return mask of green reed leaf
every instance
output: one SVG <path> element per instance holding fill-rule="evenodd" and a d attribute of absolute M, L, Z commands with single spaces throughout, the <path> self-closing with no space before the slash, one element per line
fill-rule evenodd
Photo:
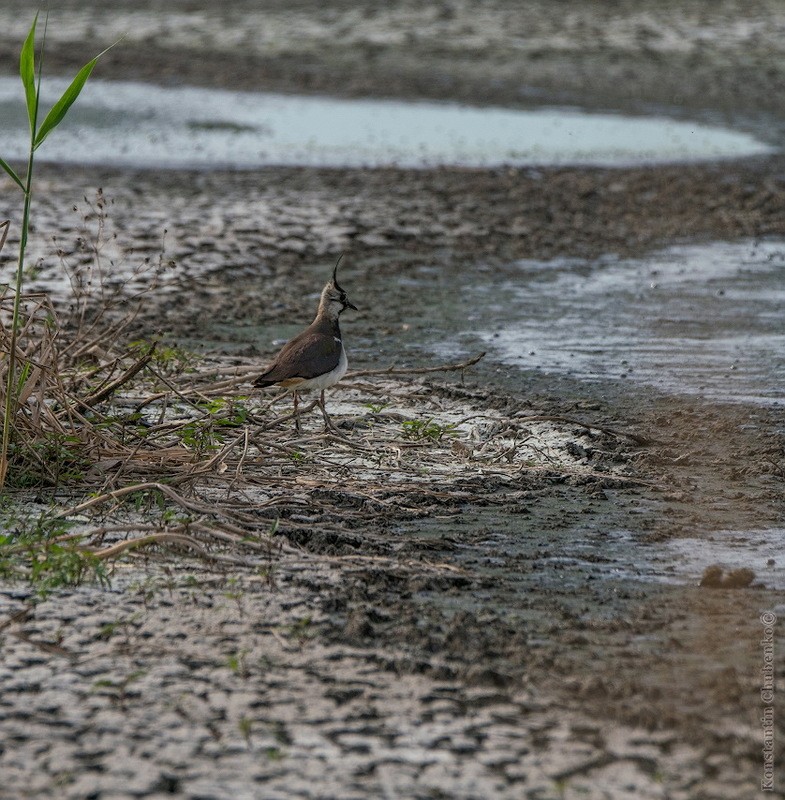
<path fill-rule="evenodd" d="M 40 127 L 34 139 L 34 148 L 38 148 L 48 135 L 63 119 L 71 106 L 76 100 L 97 62 L 98 56 L 89 62 L 81 69 L 60 98 L 54 105 L 47 115 Z"/>
<path fill-rule="evenodd" d="M 0 165 L 5 171 L 15 182 L 22 190 L 22 191 L 26 191 L 25 187 L 22 181 L 16 173 L 10 166 L 6 161 L 0 158 Z"/>
<path fill-rule="evenodd" d="M 35 82 L 35 54 L 34 49 L 36 25 L 39 14 L 36 14 L 30 30 L 21 50 L 19 65 L 20 75 L 24 87 L 31 134 L 35 133 L 35 127 L 38 98 Z"/>

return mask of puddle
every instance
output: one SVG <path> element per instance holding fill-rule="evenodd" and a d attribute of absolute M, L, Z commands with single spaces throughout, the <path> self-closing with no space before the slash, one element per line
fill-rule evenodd
<path fill-rule="evenodd" d="M 755 583 L 763 583 L 768 589 L 785 590 L 785 528 L 746 531 L 719 531 L 708 533 L 700 539 L 678 539 L 669 541 L 664 547 L 666 559 L 675 561 L 679 572 L 698 581 L 707 566 L 718 564 L 728 570 L 745 567 L 753 570 L 756 575 Z"/>
<path fill-rule="evenodd" d="M 575 571 L 594 574 L 597 578 L 643 581 L 653 583 L 698 585 L 706 567 L 719 565 L 728 571 L 744 568 L 752 569 L 755 574 L 754 584 L 778 591 L 785 589 L 785 559 L 782 554 L 785 541 L 785 529 L 773 528 L 753 530 L 724 530 L 707 532 L 699 538 L 673 539 L 663 542 L 641 544 L 634 533 L 625 529 L 610 529 L 603 537 L 591 536 L 584 540 L 571 542 L 568 547 L 569 557 L 561 559 Z"/>
<path fill-rule="evenodd" d="M 590 261 L 563 259 L 544 262 L 520 261 L 515 278 L 486 290 L 485 318 L 499 321 L 495 328 L 485 328 L 479 334 L 501 361 L 527 369 L 561 372 L 582 380 L 629 380 L 652 386 L 665 392 L 700 395 L 717 400 L 783 405 L 785 392 L 785 244 L 781 242 L 745 243 L 672 247 L 641 260 L 607 258 Z"/>
<path fill-rule="evenodd" d="M 447 103 L 354 100 L 215 90 L 189 87 L 167 88 L 137 83 L 93 80 L 88 84 L 61 127 L 39 150 L 39 158 L 52 161 L 157 168 L 257 167 L 274 164 L 349 167 L 395 165 L 402 167 L 528 165 L 624 165 L 743 157 L 773 152 L 771 147 L 745 133 L 662 117 L 629 117 L 567 109 L 518 110 L 470 107 Z M 0 78 L 0 151 L 6 159 L 24 159 L 28 128 L 19 78 Z M 65 81 L 51 79 L 43 83 L 44 108 L 48 109 L 67 85 Z"/>
<path fill-rule="evenodd" d="M 748 567 L 756 573 L 753 585 L 776 591 L 785 590 L 785 559 L 782 554 L 785 529 L 707 532 L 699 538 L 676 539 L 665 542 L 642 542 L 639 534 L 619 524 L 625 512 L 613 507 L 602 513 L 602 521 L 581 521 L 563 527 L 550 521 L 552 510 L 545 501 L 543 509 L 535 502 L 526 516 L 479 508 L 456 518 L 421 520 L 399 526 L 402 537 L 411 535 L 432 540 L 437 555 L 439 539 L 447 540 L 451 561 L 481 579 L 481 585 L 471 593 L 438 594 L 423 592 L 422 601 L 435 602 L 452 613 L 467 610 L 479 613 L 498 602 L 508 620 L 538 619 L 552 624 L 551 612 L 531 603 L 532 596 L 548 595 L 558 599 L 554 607 L 569 607 L 592 616 L 612 615 L 627 604 L 631 591 L 644 590 L 649 594 L 673 586 L 698 586 L 706 566 L 719 564 L 728 571 Z M 558 500 L 560 509 L 579 518 L 583 501 L 565 496 Z M 657 515 L 655 506 L 638 508 L 641 513 Z"/>

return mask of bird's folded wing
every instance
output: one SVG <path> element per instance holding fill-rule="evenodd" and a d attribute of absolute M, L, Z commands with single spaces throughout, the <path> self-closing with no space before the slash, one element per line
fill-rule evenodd
<path fill-rule="evenodd" d="M 271 367 L 255 381 L 255 385 L 260 386 L 269 385 L 292 378 L 310 379 L 330 372 L 338 366 L 341 352 L 341 342 L 332 335 L 327 336 L 307 331 L 286 344 Z"/>

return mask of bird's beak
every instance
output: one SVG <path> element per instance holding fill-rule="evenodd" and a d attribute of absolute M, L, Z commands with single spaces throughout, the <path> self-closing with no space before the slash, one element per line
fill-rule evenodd
<path fill-rule="evenodd" d="M 359 309 L 352 303 L 347 299 L 345 302 L 345 306 L 353 310 L 358 311 Z"/>

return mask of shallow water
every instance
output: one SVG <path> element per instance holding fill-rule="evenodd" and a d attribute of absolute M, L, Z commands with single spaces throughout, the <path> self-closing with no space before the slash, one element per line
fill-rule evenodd
<path fill-rule="evenodd" d="M 785 244 L 781 242 L 743 242 L 672 247 L 641 259 L 600 258 L 595 261 L 564 259 L 549 261 L 524 261 L 515 265 L 515 278 L 480 292 L 473 286 L 473 296 L 485 299 L 484 322 L 478 334 L 502 361 L 518 367 L 566 374 L 578 379 L 631 381 L 655 387 L 663 392 L 698 395 L 717 400 L 781 405 L 785 403 Z"/>
<path fill-rule="evenodd" d="M 572 525 L 549 524 L 549 500 L 540 509 L 534 501 L 531 517 L 488 509 L 476 509 L 458 518 L 422 520 L 401 526 L 400 534 L 432 539 L 435 547 L 442 537 L 451 543 L 450 558 L 473 574 L 487 578 L 486 588 L 444 597 L 430 596 L 430 600 L 455 611 L 466 610 L 478 611 L 500 602 L 508 619 L 549 616 L 529 601 L 533 594 L 558 594 L 560 605 L 573 606 L 592 616 L 614 613 L 619 603 L 626 604 L 630 587 L 637 585 L 651 593 L 678 585 L 698 586 L 706 566 L 719 565 L 728 571 L 744 567 L 755 571 L 754 585 L 777 591 L 785 590 L 785 563 L 782 546 L 785 530 L 778 528 L 740 531 L 724 530 L 704 533 L 698 538 L 673 539 L 665 542 L 646 542 L 640 533 L 620 523 L 630 504 L 623 498 L 617 498 L 596 516 L 580 519 L 585 499 L 558 498 L 559 509 L 573 510 L 578 521 Z M 659 512 L 657 506 L 634 508 L 641 517 L 655 517 Z"/>
<path fill-rule="evenodd" d="M 749 530 L 721 530 L 702 533 L 700 537 L 671 539 L 665 542 L 642 544 L 631 530 L 620 528 L 608 530 L 601 538 L 595 534 L 584 540 L 571 543 L 570 557 L 562 559 L 571 569 L 609 579 L 629 579 L 657 583 L 698 585 L 706 568 L 713 565 L 718 565 L 729 571 L 741 568 L 753 569 L 756 583 L 777 590 L 785 590 L 785 560 L 783 556 L 784 528 Z M 597 560 L 598 550 L 606 558 Z"/>
<path fill-rule="evenodd" d="M 630 117 L 554 108 L 527 110 L 469 107 L 451 103 L 356 100 L 229 91 L 188 87 L 166 88 L 137 83 L 93 80 L 88 84 L 59 130 L 38 151 L 40 159 L 63 162 L 121 165 L 145 168 L 226 167 L 250 168 L 272 164 L 348 167 L 395 165 L 405 167 L 527 165 L 623 165 L 742 157 L 772 152 L 772 148 L 745 133 L 662 117 Z M 17 78 L 0 78 L 0 151 L 5 159 L 24 159 L 28 132 L 21 84 Z M 50 80 L 43 84 L 44 107 L 48 108 L 65 88 L 66 81 Z"/>
<path fill-rule="evenodd" d="M 763 530 L 741 531 L 725 530 L 708 533 L 698 539 L 678 539 L 669 541 L 665 546 L 662 560 L 673 560 L 675 572 L 698 580 L 707 566 L 718 564 L 729 570 L 743 567 L 750 568 L 756 573 L 756 581 L 779 591 L 785 590 L 785 558 L 782 553 L 785 540 L 785 529 L 773 528 Z"/>
<path fill-rule="evenodd" d="M 396 362 L 421 366 L 469 357 L 487 349 L 486 365 L 501 362 L 510 389 L 526 389 L 534 374 L 556 385 L 560 379 L 627 391 L 646 386 L 667 395 L 687 395 L 717 401 L 785 407 L 785 241 L 744 242 L 718 242 L 668 248 L 637 259 L 603 258 L 516 262 L 502 272 L 479 267 L 457 275 L 425 263 L 395 282 L 392 300 L 387 276 L 367 264 L 362 293 L 365 309 L 387 302 L 401 308 L 400 318 L 383 318 L 395 328 L 395 336 L 379 336 L 375 321 L 346 320 L 352 355 L 379 363 Z M 239 346 L 291 335 L 299 329 L 297 324 L 281 330 L 216 322 L 206 326 L 202 343 L 219 342 L 221 347 Z"/>

